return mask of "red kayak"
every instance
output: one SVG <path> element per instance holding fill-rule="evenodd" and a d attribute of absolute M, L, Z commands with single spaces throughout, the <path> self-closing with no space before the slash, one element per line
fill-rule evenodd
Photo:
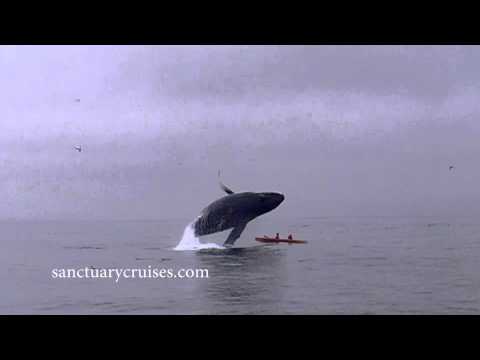
<path fill-rule="evenodd" d="M 268 243 L 279 243 L 298 244 L 302 244 L 307 243 L 307 241 L 301 240 L 286 239 L 282 239 L 266 237 L 256 237 L 255 240 L 259 242 Z"/>

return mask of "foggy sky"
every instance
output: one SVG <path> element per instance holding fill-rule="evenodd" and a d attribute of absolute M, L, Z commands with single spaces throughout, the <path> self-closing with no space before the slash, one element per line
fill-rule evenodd
<path fill-rule="evenodd" d="M 479 95 L 480 85 L 480 48 L 476 46 L 0 46 L 0 197 L 0 218 L 35 218 L 135 219 L 192 218 L 206 205 L 222 195 L 217 184 L 217 170 L 222 169 L 223 181 L 235 191 L 281 191 L 287 199 L 271 216 L 353 216 L 357 215 L 426 216 L 432 215 L 477 216 L 480 210 L 478 156 L 480 152 Z M 72 148 L 80 144 L 84 150 L 81 154 Z"/>

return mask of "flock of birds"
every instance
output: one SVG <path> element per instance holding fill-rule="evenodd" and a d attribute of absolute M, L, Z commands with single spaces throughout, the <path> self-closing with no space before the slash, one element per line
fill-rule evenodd
<path fill-rule="evenodd" d="M 82 147 L 80 146 L 74 146 L 74 149 L 79 152 L 82 152 Z M 452 171 L 455 167 L 452 165 L 449 166 L 449 171 Z M 75 98 L 75 102 L 80 102 L 80 100 L 78 97 L 76 100 Z M 220 172 L 219 175 L 220 177 Z"/>
<path fill-rule="evenodd" d="M 74 146 L 74 149 L 79 152 L 82 152 L 82 147 L 80 146 Z M 456 168 L 452 165 L 449 166 L 449 171 L 451 171 Z M 219 171 L 218 176 L 220 176 L 220 172 Z"/>

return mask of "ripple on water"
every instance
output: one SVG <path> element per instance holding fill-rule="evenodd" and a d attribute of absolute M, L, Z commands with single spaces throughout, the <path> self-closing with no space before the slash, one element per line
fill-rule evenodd
<path fill-rule="evenodd" d="M 65 246 L 64 249 L 82 250 L 102 250 L 106 248 L 103 246 L 91 246 L 87 245 L 85 246 Z"/>

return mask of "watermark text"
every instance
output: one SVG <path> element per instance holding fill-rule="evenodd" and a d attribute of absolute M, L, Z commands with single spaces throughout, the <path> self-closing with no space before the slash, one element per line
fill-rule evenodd
<path fill-rule="evenodd" d="M 96 268 L 92 267 L 72 268 L 55 268 L 51 270 L 51 278 L 56 279 L 114 279 L 117 284 L 121 278 L 128 279 L 203 279 L 209 277 L 208 269 L 185 269 L 183 268 L 176 270 L 169 268 L 153 268 L 149 266 L 146 268 Z"/>

